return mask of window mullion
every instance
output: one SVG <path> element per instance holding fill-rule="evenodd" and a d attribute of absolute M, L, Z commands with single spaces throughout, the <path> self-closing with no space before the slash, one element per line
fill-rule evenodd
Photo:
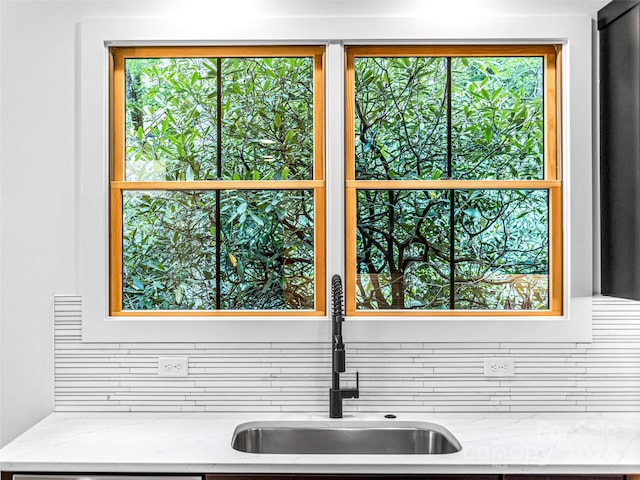
<path fill-rule="evenodd" d="M 455 189 L 449 190 L 450 201 L 449 202 L 449 306 L 450 310 L 455 310 L 455 239 L 456 237 L 454 229 L 455 217 Z M 447 84 L 446 88 L 447 102 L 447 177 L 451 180 L 453 176 L 452 169 L 452 65 L 452 61 L 451 57 L 447 57 Z"/>
<path fill-rule="evenodd" d="M 221 141 L 222 127 L 222 123 L 221 119 L 222 115 L 222 59 L 218 57 L 216 63 L 216 157 L 216 176 L 219 181 L 222 177 L 222 145 Z M 216 189 L 215 198 L 215 221 L 216 225 L 215 232 L 215 240 L 216 244 L 215 251 L 216 264 L 215 268 L 216 284 L 215 306 L 217 311 L 221 309 L 221 230 L 220 226 L 221 220 L 221 210 L 220 206 L 221 198 L 221 191 Z"/>

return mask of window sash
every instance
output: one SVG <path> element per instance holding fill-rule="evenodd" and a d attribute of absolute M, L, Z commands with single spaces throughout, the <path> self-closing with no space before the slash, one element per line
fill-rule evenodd
<path fill-rule="evenodd" d="M 345 95 L 345 184 L 346 238 L 345 293 L 346 314 L 354 316 L 403 316 L 410 317 L 449 316 L 454 317 L 481 316 L 562 316 L 562 296 L 563 265 L 562 254 L 562 184 L 559 168 L 560 110 L 560 49 L 553 45 L 443 46 L 374 46 L 346 46 Z M 359 57 L 475 57 L 541 56 L 544 60 L 543 86 L 544 152 L 544 179 L 538 180 L 357 180 L 355 176 L 356 169 L 355 120 L 355 59 Z M 421 310 L 397 309 L 365 310 L 356 308 L 357 253 L 356 248 L 357 214 L 357 194 L 359 190 L 378 190 L 473 190 L 506 189 L 544 189 L 549 191 L 549 308 L 538 310 Z"/>
<path fill-rule="evenodd" d="M 110 161 L 109 240 L 109 314 L 113 316 L 141 317 L 176 316 L 324 316 L 326 311 L 325 260 L 326 243 L 325 232 L 324 122 L 324 62 L 325 48 L 321 46 L 262 46 L 258 47 L 120 47 L 111 49 L 110 64 L 110 146 Z M 308 180 L 240 180 L 190 181 L 125 181 L 125 145 L 126 139 L 125 118 L 125 61 L 130 58 L 174 58 L 309 57 L 313 58 L 313 178 Z M 123 191 L 150 191 L 154 190 L 216 191 L 235 190 L 312 190 L 314 201 L 314 229 L 313 233 L 314 249 L 314 309 L 307 310 L 123 310 Z"/>

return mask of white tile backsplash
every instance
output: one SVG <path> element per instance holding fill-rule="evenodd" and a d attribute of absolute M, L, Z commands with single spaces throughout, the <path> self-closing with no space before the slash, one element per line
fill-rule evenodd
<path fill-rule="evenodd" d="M 345 386 L 355 382 L 354 370 L 360 370 L 361 399 L 345 400 L 344 412 L 483 412 L 506 411 L 522 412 L 565 411 L 640 411 L 640 302 L 599 297 L 593 299 L 593 343 L 376 343 L 347 343 L 349 372 L 343 377 Z M 218 412 L 327 412 L 330 381 L 330 345 L 325 343 L 81 343 L 82 302 L 80 296 L 55 296 L 55 411 Z M 161 355 L 189 356 L 189 377 L 157 377 L 157 358 Z M 516 377 L 484 377 L 483 358 L 500 356 L 515 358 Z"/>

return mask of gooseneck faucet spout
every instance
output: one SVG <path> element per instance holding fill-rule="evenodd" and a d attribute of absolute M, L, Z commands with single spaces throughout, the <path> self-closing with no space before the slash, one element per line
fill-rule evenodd
<path fill-rule="evenodd" d="M 346 368 L 345 350 L 342 337 L 343 307 L 343 291 L 341 279 L 339 275 L 332 276 L 332 385 L 330 391 L 330 404 L 329 409 L 331 418 L 342 418 L 342 400 L 345 398 L 359 398 L 359 373 L 356 371 L 356 389 L 340 389 L 340 373 L 344 372 Z"/>

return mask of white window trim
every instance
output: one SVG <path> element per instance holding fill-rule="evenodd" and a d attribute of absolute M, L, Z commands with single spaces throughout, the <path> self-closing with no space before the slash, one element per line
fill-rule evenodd
<path fill-rule="evenodd" d="M 562 45 L 562 144 L 564 244 L 564 315 L 560 317 L 349 317 L 344 326 L 345 339 L 354 342 L 591 342 L 592 264 L 592 141 L 592 33 L 590 16 L 515 17 L 489 17 L 461 23 L 439 22 L 437 17 L 413 18 L 273 18 L 248 19 L 243 23 L 219 22 L 213 31 L 209 26 L 163 19 L 109 20 L 88 20 L 81 22 L 78 37 L 78 76 L 77 159 L 79 186 L 78 234 L 79 238 L 78 281 L 83 301 L 83 340 L 89 342 L 205 342 L 252 341 L 259 342 L 328 341 L 330 332 L 330 298 L 327 302 L 327 317 L 181 317 L 108 317 L 108 104 L 108 47 L 117 45 L 242 44 L 326 44 L 326 169 L 327 227 L 326 278 L 344 271 L 344 196 L 343 45 L 364 43 L 447 44 L 553 43 Z"/>

